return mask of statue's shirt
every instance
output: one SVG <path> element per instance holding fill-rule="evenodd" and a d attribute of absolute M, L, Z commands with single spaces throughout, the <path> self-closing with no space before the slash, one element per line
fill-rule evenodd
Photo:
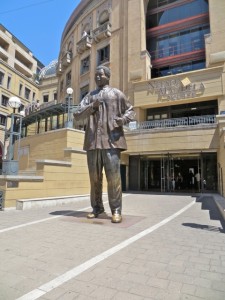
<path fill-rule="evenodd" d="M 77 111 L 74 114 L 75 120 L 86 119 L 87 117 L 87 124 L 85 132 L 84 150 L 105 149 L 118 148 L 116 149 L 126 150 L 127 148 L 126 141 L 124 135 L 123 126 L 118 126 L 114 119 L 118 117 L 123 119 L 123 124 L 127 124 L 134 119 L 135 114 L 133 108 L 129 102 L 126 97 L 120 90 L 113 88 L 109 86 L 105 86 L 104 88 L 95 90 L 89 93 L 84 97 L 79 106 Z M 100 105 L 96 110 L 93 106 L 94 101 L 98 100 L 102 103 Z"/>

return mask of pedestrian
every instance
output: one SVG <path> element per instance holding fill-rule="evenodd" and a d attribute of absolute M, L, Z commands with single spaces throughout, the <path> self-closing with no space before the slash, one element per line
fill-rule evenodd
<path fill-rule="evenodd" d="M 200 190 L 200 186 L 201 176 L 199 172 L 198 171 L 195 175 L 196 185 L 197 190 L 199 191 Z"/>
<path fill-rule="evenodd" d="M 127 124 L 134 119 L 135 114 L 133 108 L 121 90 L 109 86 L 109 82 L 111 73 L 108 67 L 100 65 L 96 68 L 95 79 L 97 89 L 88 93 L 83 99 L 74 115 L 75 120 L 87 119 L 87 123 L 85 133 L 84 148 L 87 152 L 87 161 L 88 165 L 91 189 L 90 193 L 92 212 L 87 215 L 87 218 L 97 218 L 99 214 L 104 213 L 104 208 L 102 198 L 102 184 L 103 176 L 102 172 L 104 167 L 108 186 L 108 200 L 112 215 L 112 223 L 120 223 L 122 220 L 122 194 L 120 170 L 120 158 L 121 152 L 127 149 L 126 142 L 123 129 L 123 125 Z"/>
<path fill-rule="evenodd" d="M 182 187 L 183 182 L 183 178 L 180 172 L 179 172 L 177 176 L 176 182 L 177 180 L 177 187 L 179 191 Z"/>

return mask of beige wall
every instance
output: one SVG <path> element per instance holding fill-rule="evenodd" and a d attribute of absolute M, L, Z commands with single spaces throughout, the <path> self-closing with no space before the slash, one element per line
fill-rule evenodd
<path fill-rule="evenodd" d="M 145 108 L 165 106 L 172 105 L 195 102 L 207 100 L 214 100 L 223 97 L 224 85 L 223 78 L 224 74 L 223 71 L 223 67 L 215 67 L 204 70 L 194 71 L 189 73 L 185 73 L 177 75 L 158 78 L 150 81 L 143 81 L 139 83 L 134 83 L 134 104 L 135 108 Z M 176 99 L 160 98 L 155 90 L 151 89 L 150 85 L 161 85 L 165 83 L 171 83 L 175 80 L 178 80 L 180 82 L 187 77 L 194 86 L 195 84 L 195 90 L 196 92 L 194 97 L 188 96 L 184 99 L 180 94 Z M 205 85 L 202 91 L 198 90 L 201 88 L 201 84 Z M 223 106 L 222 100 L 217 104 Z M 176 97 L 176 92 L 171 91 L 171 94 L 175 94 Z"/>
<path fill-rule="evenodd" d="M 146 6 L 146 1 L 140 1 L 134 0 L 130 1 L 126 0 L 122 1 L 118 0 L 108 0 L 104 1 L 81 1 L 81 5 L 89 2 L 94 4 L 80 14 L 79 9 L 75 10 L 69 19 L 68 24 L 73 23 L 69 28 L 68 34 L 63 38 L 59 55 L 59 60 L 62 56 L 71 41 L 73 48 L 73 57 L 71 63 L 64 67 L 62 74 L 59 75 L 59 87 L 61 81 L 65 81 L 67 73 L 72 69 L 72 87 L 74 90 L 74 103 L 78 103 L 80 95 L 80 88 L 88 83 L 91 91 L 95 88 L 94 76 L 93 75 L 96 67 L 97 53 L 98 50 L 110 44 L 110 62 L 106 65 L 110 66 L 112 73 L 110 84 L 124 91 L 133 103 L 133 93 L 132 86 L 130 81 L 137 80 L 145 80 L 150 78 L 150 58 L 146 50 L 145 12 Z M 82 26 L 90 19 L 91 29 L 96 29 L 98 25 L 98 16 L 105 10 L 109 11 L 109 22 L 112 24 L 110 37 L 106 37 L 99 42 L 93 41 L 90 50 L 88 49 L 81 54 L 77 53 L 76 44 L 81 38 Z M 80 61 L 89 55 L 91 59 L 90 73 L 80 76 Z M 59 99 L 64 99 L 66 95 L 66 88 L 65 84 L 63 91 L 59 91 Z M 72 22 L 76 17 L 76 23 Z"/>
<path fill-rule="evenodd" d="M 141 130 L 137 133 L 127 133 L 127 139 L 128 149 L 126 153 L 133 154 L 148 154 L 155 153 L 159 154 L 172 153 L 189 153 L 205 151 L 214 151 L 216 152 L 219 146 L 219 141 L 218 132 L 215 125 L 213 127 L 205 125 L 205 127 L 201 126 L 194 126 L 191 128 L 173 128 L 164 130 L 159 128 L 152 130 Z"/>
<path fill-rule="evenodd" d="M 21 199 L 44 198 L 88 194 L 90 190 L 89 178 L 86 160 L 86 153 L 82 150 L 83 144 L 84 132 L 71 129 L 67 129 L 62 129 L 26 138 L 21 140 L 20 157 L 20 172 L 18 176 L 0 176 L 0 187 L 4 192 L 4 200 L 5 198 L 4 208 L 16 207 L 16 200 Z"/>
<path fill-rule="evenodd" d="M 39 89 L 37 85 L 31 80 L 30 80 L 14 69 L 13 69 L 8 65 L 0 60 L 0 67 L 1 71 L 5 74 L 4 80 L 4 84 L 0 87 L 0 96 L 1 98 L 3 94 L 4 95 L 9 98 L 13 96 L 19 97 L 21 101 L 22 105 L 26 106 L 25 107 L 31 103 L 33 99 L 33 93 L 35 93 L 35 100 L 38 99 L 39 93 Z M 5 115 L 9 115 L 14 111 L 8 106 L 6 107 L 0 104 L 0 108 L 1 114 Z M 3 146 L 4 142 L 5 130 L 5 126 L 0 126 L 0 142 Z M 29 100 L 25 98 L 24 94 L 25 88 L 25 87 L 31 90 Z M 11 78 L 11 83 L 9 88 L 7 88 L 7 81 L 9 75 Z M 23 87 L 21 95 L 20 93 L 19 95 L 19 86 L 21 83 Z M 10 118 L 8 118 L 7 127 L 8 128 L 9 128 L 11 123 Z"/>
<path fill-rule="evenodd" d="M 83 144 L 84 132 L 72 129 L 68 129 L 64 128 L 64 129 L 55 130 L 21 139 L 20 146 L 20 169 L 23 170 L 28 168 L 33 170 L 36 166 L 36 159 L 42 159 L 63 160 L 65 156 L 64 149 L 69 148 L 74 148 L 81 150 L 83 149 Z"/>

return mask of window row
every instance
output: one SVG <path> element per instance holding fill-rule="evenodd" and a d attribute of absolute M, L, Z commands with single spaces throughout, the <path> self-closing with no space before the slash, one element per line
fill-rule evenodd
<path fill-rule="evenodd" d="M 34 101 L 36 97 L 36 93 L 31 91 L 28 87 L 24 86 L 21 82 L 19 85 L 18 95 L 25 98 L 25 99 Z M 5 73 L 1 71 L 0 72 L 0 86 L 3 86 L 4 88 L 5 80 Z M 12 78 L 13 77 L 9 76 L 7 78 L 7 86 L 6 84 L 7 89 L 9 89 L 11 88 L 11 84 Z M 4 105 L 3 103 L 2 105 Z"/>
<path fill-rule="evenodd" d="M 49 99 L 49 97 L 50 95 L 46 93 L 47 94 L 43 94 L 42 98 L 43 97 L 42 101 L 43 99 L 43 103 L 46 103 L 50 101 L 48 100 L 53 101 L 57 100 L 57 92 L 54 92 L 53 95 L 53 99 Z"/>
<path fill-rule="evenodd" d="M 0 72 L 0 86 L 4 86 L 5 84 L 5 73 L 1 71 Z M 11 88 L 11 77 L 12 79 L 11 75 L 8 75 L 7 77 L 6 88 L 9 89 Z"/>
<path fill-rule="evenodd" d="M 105 64 L 106 63 L 110 61 L 110 47 L 108 44 L 106 47 L 102 48 L 97 51 L 97 65 Z M 80 75 L 82 75 L 90 71 L 90 63 L 91 59 L 89 54 L 88 56 L 81 60 L 80 69 Z M 65 84 L 66 88 L 71 86 L 72 74 L 71 69 L 70 71 L 66 73 Z M 62 92 L 64 88 L 64 81 L 63 79 L 60 83 L 60 91 Z"/>
<path fill-rule="evenodd" d="M 210 100 L 208 101 L 199 102 L 193 103 L 189 103 L 170 106 L 163 107 L 159 108 L 155 108 L 147 109 L 146 114 L 147 112 L 146 119 L 150 121 L 155 120 L 159 120 L 173 118 L 180 118 L 194 116 L 214 115 L 218 114 L 218 104 L 216 100 Z"/>
<path fill-rule="evenodd" d="M 8 106 L 9 98 L 9 97 L 3 94 L 2 94 L 0 98 L 0 105 L 6 107 Z M 18 110 L 18 112 L 22 111 L 24 109 L 24 105 L 22 103 Z"/>
<path fill-rule="evenodd" d="M 177 2 L 177 0 L 151 0 L 150 2 L 149 0 L 148 9 L 149 10 L 154 9 L 162 6 L 170 4 L 170 3 Z"/>
<path fill-rule="evenodd" d="M 146 21 L 146 25 L 147 29 L 155 27 L 173 22 L 196 16 L 204 13 L 208 13 L 208 2 L 204 0 L 194 0 L 196 1 L 191 1 L 185 4 L 171 8 L 172 9 L 167 9 L 164 11 L 160 11 L 156 13 L 152 14 L 150 10 Z"/>
<path fill-rule="evenodd" d="M 209 33 L 210 29 L 208 24 L 194 27 L 178 32 L 174 32 L 169 34 L 163 35 L 159 37 L 150 39 L 147 42 L 147 48 L 150 53 L 153 60 L 162 58 L 174 55 L 178 55 L 183 53 L 190 52 L 203 49 L 205 48 L 205 44 L 204 35 Z"/>
<path fill-rule="evenodd" d="M 173 75 L 185 72 L 188 72 L 205 68 L 205 60 L 198 60 L 194 61 L 191 61 L 174 65 L 170 66 L 164 66 L 160 68 L 153 68 L 152 71 L 152 78 L 155 78 L 165 76 Z"/>
<path fill-rule="evenodd" d="M 107 46 L 102 48 L 97 51 L 97 65 L 100 65 L 109 62 L 110 58 L 110 47 L 108 44 Z M 89 71 L 90 67 L 90 56 L 88 56 L 81 60 L 81 64 L 80 73 L 81 75 Z"/>

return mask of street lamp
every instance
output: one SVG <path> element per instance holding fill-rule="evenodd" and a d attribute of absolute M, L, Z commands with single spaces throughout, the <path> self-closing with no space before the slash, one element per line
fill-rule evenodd
<path fill-rule="evenodd" d="M 14 96 L 10 98 L 8 102 L 9 105 L 12 109 L 13 107 L 13 114 L 15 114 L 15 109 L 18 109 L 21 105 L 22 104 L 20 99 L 18 97 Z"/>
<path fill-rule="evenodd" d="M 67 99 L 68 99 L 67 104 L 67 126 L 65 127 L 72 128 L 73 128 L 73 121 L 71 115 L 71 103 L 73 91 L 73 89 L 69 87 L 66 91 L 68 96 Z"/>
<path fill-rule="evenodd" d="M 2 174 L 5 175 L 17 175 L 18 173 L 18 164 L 19 164 L 18 160 L 14 160 L 14 144 L 17 138 L 18 139 L 20 143 L 21 130 L 22 126 L 22 117 L 24 117 L 20 114 L 16 114 L 15 111 L 22 105 L 21 100 L 17 97 L 14 96 L 9 99 L 8 103 L 11 108 L 13 108 L 13 113 L 11 113 L 8 117 L 12 118 L 11 119 L 11 124 L 9 133 L 7 130 L 7 125 L 6 123 L 6 128 L 5 141 L 7 137 L 9 134 L 9 141 L 8 150 L 6 155 L 6 159 L 3 160 L 2 169 Z M 18 159 L 19 157 L 19 142 L 18 144 Z M 5 142 L 5 152 L 6 150 L 6 140 Z"/>

